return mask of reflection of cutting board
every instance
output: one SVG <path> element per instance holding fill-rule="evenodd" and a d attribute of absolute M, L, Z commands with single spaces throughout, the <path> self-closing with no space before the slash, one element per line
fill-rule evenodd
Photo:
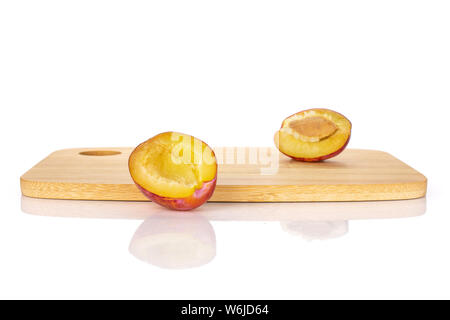
<path fill-rule="evenodd" d="M 278 202 L 389 200 L 418 198 L 426 195 L 427 181 L 422 174 L 390 155 L 382 151 L 348 149 L 335 158 L 319 163 L 306 163 L 294 161 L 271 148 L 230 148 L 215 148 L 219 169 L 217 186 L 211 200 L 218 202 Z M 86 148 L 82 149 L 67 149 L 54 152 L 27 172 L 21 178 L 21 189 L 25 196 L 40 198 L 101 200 L 129 200 L 140 201 L 147 200 L 132 182 L 128 172 L 127 161 L 132 148 Z"/>

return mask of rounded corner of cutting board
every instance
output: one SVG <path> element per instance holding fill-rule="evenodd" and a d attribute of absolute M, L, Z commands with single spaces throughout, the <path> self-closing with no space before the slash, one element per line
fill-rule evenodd
<path fill-rule="evenodd" d="M 32 187 L 30 186 L 34 183 L 33 182 L 28 180 L 25 178 L 23 177 L 27 174 L 26 173 L 20 177 L 20 184 L 21 192 L 23 196 L 32 197 L 36 197 L 32 191 Z"/>

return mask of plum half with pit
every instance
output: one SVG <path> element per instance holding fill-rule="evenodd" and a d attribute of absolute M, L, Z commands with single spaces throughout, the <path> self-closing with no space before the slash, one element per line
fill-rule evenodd
<path fill-rule="evenodd" d="M 282 123 L 281 127 L 276 133 L 274 139 L 276 145 L 280 152 L 298 161 L 315 162 L 322 161 L 336 156 L 344 150 L 349 142 L 351 134 L 352 124 L 345 116 L 332 110 L 326 109 L 309 109 L 294 114 L 286 118 Z"/>

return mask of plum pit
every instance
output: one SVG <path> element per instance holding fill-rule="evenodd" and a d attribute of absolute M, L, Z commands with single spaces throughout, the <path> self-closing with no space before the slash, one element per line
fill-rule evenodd
<path fill-rule="evenodd" d="M 289 127 L 299 134 L 302 140 L 312 142 L 316 142 L 324 139 L 330 136 L 335 133 L 338 128 L 333 122 L 323 117 L 317 116 L 312 116 L 296 120 L 294 120 L 289 123 Z"/>

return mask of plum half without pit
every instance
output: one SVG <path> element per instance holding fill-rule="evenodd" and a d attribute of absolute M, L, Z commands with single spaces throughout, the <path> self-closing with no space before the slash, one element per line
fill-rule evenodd
<path fill-rule="evenodd" d="M 213 150 L 204 142 L 189 135 L 175 132 L 165 132 L 151 138 L 137 146 L 131 154 L 128 161 L 129 172 L 133 180 L 144 195 L 154 202 L 173 210 L 190 210 L 198 207 L 207 201 L 212 195 L 216 186 L 217 174 L 217 162 Z"/>
<path fill-rule="evenodd" d="M 347 145 L 350 139 L 352 124 L 346 117 L 339 113 L 328 109 L 309 109 L 294 114 L 286 118 L 282 123 L 281 127 L 276 133 L 274 139 L 276 145 L 280 152 L 298 161 L 315 162 L 322 161 L 334 157 L 343 151 Z"/>

